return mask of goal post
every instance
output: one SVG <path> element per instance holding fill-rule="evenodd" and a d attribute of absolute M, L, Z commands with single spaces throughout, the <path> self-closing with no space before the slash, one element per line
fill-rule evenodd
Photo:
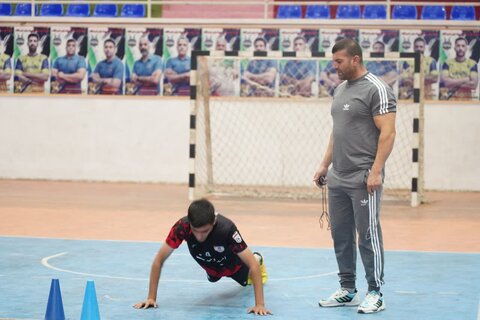
<path fill-rule="evenodd" d="M 192 53 L 191 70 L 189 173 L 189 198 L 194 199 L 212 194 L 263 197 L 308 198 L 319 198 L 322 194 L 312 181 L 313 175 L 326 149 L 332 128 L 330 110 L 332 101 L 324 71 L 328 69 L 331 58 L 320 52 L 246 52 L 196 51 Z M 421 56 L 416 53 L 389 53 L 385 56 L 374 53 L 364 58 L 365 62 L 390 63 L 397 66 L 410 65 L 409 71 L 398 72 L 394 92 L 409 99 L 397 100 L 397 134 L 394 148 L 386 164 L 386 175 L 384 187 L 386 200 L 409 201 L 413 207 L 422 203 L 423 187 L 423 82 Z M 256 71 L 252 65 L 265 71 L 273 69 L 277 72 L 264 72 L 263 78 L 247 73 Z M 410 87 L 399 86 L 399 82 L 410 83 Z M 289 80 L 287 73 L 294 79 Z"/>

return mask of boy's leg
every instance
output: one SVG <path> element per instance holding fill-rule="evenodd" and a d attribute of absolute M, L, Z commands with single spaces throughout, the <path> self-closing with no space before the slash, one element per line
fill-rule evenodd
<path fill-rule="evenodd" d="M 251 285 L 252 283 L 248 266 L 242 263 L 242 266 L 239 271 L 238 271 L 232 276 L 230 277 L 233 279 L 242 286 Z M 268 278 L 268 277 L 264 263 L 263 257 L 260 253 L 256 252 L 253 253 L 253 254 L 260 266 L 262 278 L 262 283 L 265 284 Z"/>

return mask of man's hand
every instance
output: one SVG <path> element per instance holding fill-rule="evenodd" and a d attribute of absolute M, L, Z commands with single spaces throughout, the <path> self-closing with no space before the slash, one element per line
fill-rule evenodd
<path fill-rule="evenodd" d="M 263 315 L 261 316 L 269 315 L 273 315 L 273 313 L 269 310 L 264 307 L 266 306 L 260 305 L 255 305 L 257 306 L 248 309 L 248 313 L 253 313 L 256 315 Z"/>
<path fill-rule="evenodd" d="M 328 169 L 329 168 L 322 166 L 315 172 L 313 179 L 317 187 L 322 188 L 326 183 L 327 182 L 326 177 L 328 170 Z"/>
<path fill-rule="evenodd" d="M 382 185 L 382 177 L 381 173 L 375 173 L 372 171 L 371 171 L 368 177 L 367 182 L 367 191 L 371 194 L 373 194 L 374 190 L 375 190 Z"/>
<path fill-rule="evenodd" d="M 143 301 L 136 304 L 133 307 L 137 309 L 147 309 L 151 307 L 155 308 L 159 307 L 154 299 L 148 299 L 145 301 Z"/>

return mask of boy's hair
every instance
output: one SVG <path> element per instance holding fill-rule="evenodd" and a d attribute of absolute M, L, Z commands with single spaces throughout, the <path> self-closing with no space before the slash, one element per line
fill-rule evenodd
<path fill-rule="evenodd" d="M 193 201 L 190 205 L 188 209 L 188 219 L 191 225 L 195 228 L 202 227 L 206 225 L 213 224 L 215 220 L 215 211 L 214 207 L 212 203 L 206 199 L 201 199 L 199 200 Z"/>

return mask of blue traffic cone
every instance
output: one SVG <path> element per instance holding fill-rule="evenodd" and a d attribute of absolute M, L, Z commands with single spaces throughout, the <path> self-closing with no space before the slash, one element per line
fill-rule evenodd
<path fill-rule="evenodd" d="M 63 305 L 60 288 L 59 281 L 58 279 L 52 279 L 51 284 L 47 307 L 45 315 L 45 320 L 65 320 L 65 316 L 64 312 Z"/>
<path fill-rule="evenodd" d="M 88 279 L 82 308 L 81 319 L 79 320 L 100 320 L 100 316 L 96 294 L 94 282 L 93 280 L 89 280 Z"/>

